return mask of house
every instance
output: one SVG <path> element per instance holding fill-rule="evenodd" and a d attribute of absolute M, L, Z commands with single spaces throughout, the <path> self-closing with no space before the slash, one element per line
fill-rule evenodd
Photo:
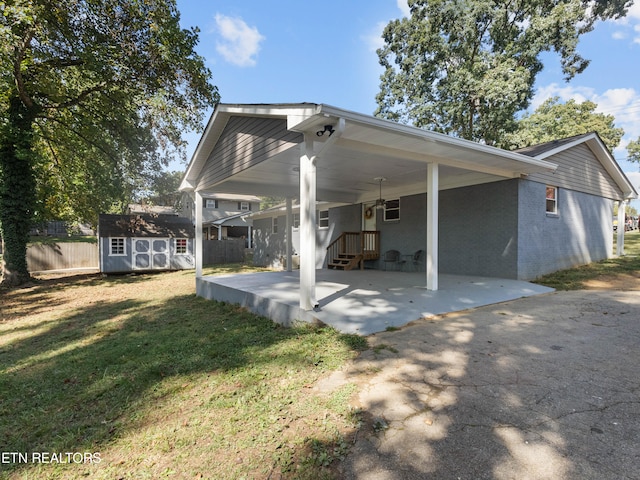
<path fill-rule="evenodd" d="M 249 214 L 259 210 L 261 199 L 254 195 L 247 195 L 216 193 L 204 193 L 201 198 L 202 206 L 202 224 L 204 240 L 222 240 L 230 238 L 243 238 L 247 239 L 246 247 L 251 248 L 252 226 Z M 195 223 L 195 200 L 193 192 L 184 192 L 182 206 L 182 216 L 189 218 Z"/>
<path fill-rule="evenodd" d="M 141 214 L 121 215 L 99 214 L 98 235 L 100 271 L 104 273 L 119 273 L 141 271 L 190 269 L 195 267 L 194 248 L 195 231 L 190 219 L 173 215 Z"/>
<path fill-rule="evenodd" d="M 196 204 L 196 251 L 201 243 L 198 233 L 203 221 L 202 203 L 207 193 L 213 191 L 286 197 L 286 208 L 269 219 L 254 217 L 254 238 L 257 244 L 278 245 L 271 255 L 284 256 L 287 268 L 292 268 L 294 228 L 299 232 L 299 312 L 310 312 L 317 308 L 316 271 L 339 261 L 349 263 L 349 268 L 385 269 L 385 251 L 399 252 L 398 266 L 412 265 L 418 251 L 424 254 L 415 267 L 423 271 L 426 290 L 437 291 L 440 273 L 526 280 L 566 267 L 592 262 L 612 255 L 611 218 L 614 202 L 624 203 L 638 194 L 597 135 L 584 135 L 518 151 L 508 151 L 321 104 L 304 103 L 251 105 L 220 104 L 215 109 L 183 178 L 181 189 L 192 194 Z M 204 290 L 201 265 L 196 265 L 197 284 Z M 623 233 L 618 232 L 617 252 L 623 252 Z M 298 219 L 294 217 L 293 199 L 298 200 Z M 318 208 L 319 201 L 334 205 L 324 210 Z"/>

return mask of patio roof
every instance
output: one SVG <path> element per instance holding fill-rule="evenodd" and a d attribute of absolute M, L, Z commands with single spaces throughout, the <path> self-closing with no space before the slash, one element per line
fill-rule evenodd
<path fill-rule="evenodd" d="M 555 164 L 525 155 L 341 109 L 323 104 L 301 103 L 297 104 L 243 105 L 219 104 L 213 113 L 181 184 L 181 190 L 216 191 L 230 193 L 262 195 L 297 196 L 299 192 L 300 147 L 305 133 L 311 133 L 315 150 L 319 150 L 330 137 L 328 133 L 320 136 L 326 126 L 336 129 L 341 119 L 344 123 L 344 129 L 317 161 L 317 199 L 336 202 L 357 203 L 373 200 L 378 196 L 379 183 L 376 177 L 385 177 L 384 194 L 389 197 L 399 194 L 421 193 L 425 191 L 427 163 L 439 163 L 440 190 L 516 177 L 536 172 L 556 170 Z M 278 135 L 289 140 L 277 152 L 265 156 L 247 168 L 238 168 L 225 178 L 217 177 L 214 182 L 202 183 L 200 176 L 217 143 L 224 136 L 228 121 L 235 116 L 267 121 L 275 119 L 282 120 L 280 132 L 269 132 L 269 140 L 274 140 Z M 243 145 L 234 152 L 235 160 L 239 165 L 238 155 L 256 156 L 257 145 L 265 142 L 265 137 L 255 136 L 242 138 Z"/>

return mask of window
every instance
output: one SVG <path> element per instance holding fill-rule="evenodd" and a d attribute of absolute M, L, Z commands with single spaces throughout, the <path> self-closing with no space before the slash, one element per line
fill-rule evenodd
<path fill-rule="evenodd" d="M 249 202 L 238 202 L 238 209 L 241 211 L 250 211 L 251 209 L 251 207 Z"/>
<path fill-rule="evenodd" d="M 299 229 L 300 223 L 300 214 L 298 213 L 293 213 L 292 217 L 292 225 L 293 229 Z"/>
<path fill-rule="evenodd" d="M 186 255 L 188 252 L 188 246 L 187 239 L 179 238 L 180 239 L 175 239 L 175 254 L 178 255 Z"/>
<path fill-rule="evenodd" d="M 551 214 L 558 215 L 558 210 L 557 197 L 558 191 L 557 187 L 547 186 L 546 189 L 546 213 Z"/>
<path fill-rule="evenodd" d="M 217 209 L 218 207 L 218 200 L 212 199 L 204 199 L 204 207 L 206 208 Z"/>
<path fill-rule="evenodd" d="M 395 199 L 386 201 L 384 209 L 384 221 L 395 221 L 400 219 L 400 199 Z"/>
<path fill-rule="evenodd" d="M 329 211 L 327 210 L 321 210 L 323 211 L 319 211 L 318 220 L 318 226 L 321 228 L 327 228 L 329 225 Z"/>
<path fill-rule="evenodd" d="M 272 220 L 272 232 L 273 234 L 277 234 L 278 232 L 278 217 L 273 217 Z"/>
<path fill-rule="evenodd" d="M 126 256 L 125 242 L 125 238 L 110 238 L 110 247 L 109 256 Z"/>

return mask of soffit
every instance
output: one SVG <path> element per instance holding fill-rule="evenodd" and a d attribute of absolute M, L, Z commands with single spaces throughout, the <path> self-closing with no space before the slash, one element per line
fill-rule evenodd
<path fill-rule="evenodd" d="M 263 113 L 264 118 L 286 117 L 290 130 L 308 133 L 307 138 L 313 139 L 313 152 L 323 151 L 316 161 L 318 200 L 358 203 L 378 197 L 379 183 L 375 178 L 384 177 L 383 194 L 386 198 L 425 191 L 427 164 L 438 162 L 441 189 L 518 177 L 523 174 L 555 169 L 553 164 L 522 155 L 371 117 L 320 105 L 301 104 L 296 107 L 289 105 L 270 110 L 268 115 Z M 214 185 L 205 185 L 206 190 L 231 193 L 278 196 L 297 196 L 299 192 L 299 168 L 301 145 L 293 145 L 287 149 Z M 212 150 L 230 115 L 247 114 L 245 110 L 237 110 L 218 117 L 217 125 L 208 125 L 208 132 L 218 132 L 215 140 L 203 138 L 200 144 L 208 146 L 199 153 L 204 158 Z M 344 119 L 345 128 L 327 149 L 321 150 L 329 135 L 317 136 L 316 132 L 323 130 L 324 125 L 336 126 L 340 118 Z M 193 159 L 185 178 L 198 176 Z M 253 110 L 249 115 L 261 115 Z"/>

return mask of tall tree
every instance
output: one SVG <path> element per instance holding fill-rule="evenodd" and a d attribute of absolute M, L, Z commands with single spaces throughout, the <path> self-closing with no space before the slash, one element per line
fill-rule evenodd
<path fill-rule="evenodd" d="M 628 155 L 627 159 L 632 162 L 640 163 L 640 137 L 637 139 L 629 142 L 627 146 L 627 151 Z"/>
<path fill-rule="evenodd" d="M 541 56 L 542 52 L 553 51 L 559 55 L 563 71 L 567 80 L 584 70 L 589 62 L 577 52 L 579 37 L 592 29 L 596 20 L 624 16 L 631 0 L 599 1 L 577 0 L 515 0 L 507 2 L 494 0 L 409 0 L 410 17 L 392 21 L 386 27 L 383 34 L 385 44 L 378 52 L 380 64 L 384 67 L 377 103 L 376 115 L 468 139 L 496 145 L 505 133 L 515 130 L 515 114 L 527 108 L 532 97 L 535 78 L 543 67 Z"/>
<path fill-rule="evenodd" d="M 218 101 L 217 89 L 210 84 L 210 73 L 194 50 L 198 40 L 198 29 L 181 29 L 175 0 L 69 0 L 63 3 L 44 0 L 0 0 L 0 227 L 5 246 L 3 261 L 4 284 L 20 284 L 29 279 L 26 263 L 26 245 L 32 219 L 48 209 L 63 214 L 70 209 L 85 218 L 94 216 L 131 192 L 139 175 L 158 170 L 162 164 L 182 154 L 181 130 L 199 127 L 204 109 Z"/>
<path fill-rule="evenodd" d="M 574 100 L 570 100 L 565 103 L 560 103 L 558 96 L 547 100 L 537 108 L 533 114 L 527 114 L 517 122 L 517 131 L 506 135 L 500 144 L 503 148 L 510 149 L 523 147 L 592 132 L 597 132 L 604 143 L 611 152 L 619 145 L 624 132 L 623 128 L 616 128 L 614 124 L 615 120 L 614 116 L 595 112 L 597 106 L 594 102 L 588 101 L 578 103 Z"/>

